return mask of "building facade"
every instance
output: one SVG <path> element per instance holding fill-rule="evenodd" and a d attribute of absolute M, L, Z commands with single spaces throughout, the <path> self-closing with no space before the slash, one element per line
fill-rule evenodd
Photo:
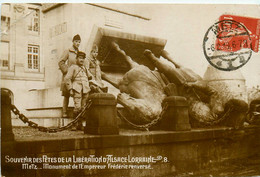
<path fill-rule="evenodd" d="M 24 107 L 25 102 L 20 100 L 27 100 L 27 92 L 31 89 L 43 89 L 45 86 L 44 55 L 43 51 L 42 38 L 43 31 L 41 26 L 42 22 L 42 18 L 41 5 L 37 4 L 1 4 L 1 53 L 0 57 L 1 71 L 1 86 L 12 90 L 15 96 L 14 99 L 18 106 Z"/>
<path fill-rule="evenodd" d="M 58 67 L 58 63 L 64 50 L 72 46 L 72 37 L 78 33 L 81 37 L 81 43 L 80 50 L 89 54 L 93 44 L 100 40 L 100 33 L 111 33 L 115 34 L 114 38 L 121 37 L 131 40 L 137 38 L 146 41 L 156 41 L 153 39 L 141 37 L 147 36 L 149 29 L 149 18 L 136 14 L 134 9 L 128 9 L 123 5 L 118 4 L 114 7 L 110 5 L 100 4 L 60 4 L 54 3 L 52 4 L 2 4 L 1 9 L 1 87 L 10 89 L 14 94 L 14 104 L 24 113 L 29 117 L 57 117 L 61 114 L 62 98 L 60 90 L 60 85 L 62 76 Z M 121 77 L 123 72 L 114 75 Z M 167 43 L 163 40 L 163 46 Z M 74 104 L 70 103 L 71 107 Z"/>

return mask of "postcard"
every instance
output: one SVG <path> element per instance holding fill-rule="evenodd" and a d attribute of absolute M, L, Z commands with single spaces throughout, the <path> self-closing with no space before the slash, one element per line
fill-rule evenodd
<path fill-rule="evenodd" d="M 259 40 L 260 34 L 260 10 L 258 4 L 140 3 L 21 3 L 1 3 L 1 43 L 0 47 L 1 95 L 1 175 L 6 177 L 13 176 L 65 176 L 69 177 L 88 176 L 142 177 L 159 176 L 260 176 L 260 154 L 260 68 Z"/>

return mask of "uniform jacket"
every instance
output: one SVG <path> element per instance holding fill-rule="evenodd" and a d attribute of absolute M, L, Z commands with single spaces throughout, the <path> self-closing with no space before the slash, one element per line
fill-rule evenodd
<path fill-rule="evenodd" d="M 58 64 L 60 69 L 64 75 L 65 74 L 66 74 L 68 70 L 68 69 L 72 64 L 76 64 L 76 58 L 78 50 L 77 50 L 73 47 L 70 48 L 64 51 L 62 56 L 61 59 Z"/>
<path fill-rule="evenodd" d="M 60 69 L 63 74 L 61 85 L 61 89 L 60 90 L 64 93 L 62 93 L 63 95 L 67 92 L 69 91 L 66 89 L 66 85 L 64 79 L 64 78 L 66 75 L 68 71 L 68 69 L 71 65 L 76 64 L 76 59 L 78 50 L 76 50 L 73 46 L 63 52 L 62 56 L 58 64 Z M 83 64 L 87 66 L 89 65 L 87 61 L 85 60 L 87 62 Z"/>
<path fill-rule="evenodd" d="M 88 69 L 84 66 L 75 65 L 75 64 L 70 66 L 66 75 L 64 79 L 67 89 L 70 90 L 72 89 L 78 92 L 79 93 L 81 93 L 81 90 L 83 93 L 87 93 L 90 92 L 89 82 L 88 78 L 93 76 L 89 73 Z"/>
<path fill-rule="evenodd" d="M 98 86 L 103 87 L 103 85 L 101 75 L 100 61 L 99 60 L 92 58 L 94 57 L 89 56 L 88 58 L 89 64 L 89 69 L 94 78 L 94 79 L 98 85 Z"/>

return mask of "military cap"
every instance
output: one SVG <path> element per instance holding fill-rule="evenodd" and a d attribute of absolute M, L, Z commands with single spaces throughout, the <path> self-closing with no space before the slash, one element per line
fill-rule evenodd
<path fill-rule="evenodd" d="M 81 40 L 80 35 L 78 34 L 74 36 L 72 41 L 79 40 Z"/>
<path fill-rule="evenodd" d="M 98 51 L 98 47 L 95 43 L 92 47 L 92 50 L 90 51 Z"/>
<path fill-rule="evenodd" d="M 86 54 L 84 52 L 78 51 L 77 56 L 77 58 L 80 56 L 84 58 L 86 58 Z"/>

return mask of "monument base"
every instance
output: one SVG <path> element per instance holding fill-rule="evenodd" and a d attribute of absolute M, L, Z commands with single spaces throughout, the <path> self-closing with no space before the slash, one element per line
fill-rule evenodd
<path fill-rule="evenodd" d="M 116 134 L 120 133 L 118 131 L 118 127 L 111 127 L 113 126 L 108 127 L 104 126 L 105 127 L 95 127 L 85 126 L 84 129 L 84 133 L 87 134 L 103 135 L 107 135 Z"/>
<path fill-rule="evenodd" d="M 12 163 L 5 164 L 5 159 L 2 163 L 1 170 L 5 169 L 5 176 L 107 176 L 111 177 L 124 176 L 133 176 L 137 177 L 150 176 L 177 176 L 183 174 L 186 176 L 191 173 L 195 175 L 207 169 L 211 171 L 231 160 L 235 161 L 241 159 L 255 157 L 260 154 L 259 150 L 260 148 L 260 126 L 249 126 L 242 129 L 237 129 L 225 127 L 217 128 L 213 128 L 193 129 L 189 131 L 146 131 L 128 130 L 120 129 L 119 135 L 87 135 L 80 131 L 73 132 L 71 131 L 60 132 L 55 134 L 49 134 L 38 132 L 33 129 L 20 130 L 20 133 L 14 128 L 15 140 L 13 147 L 13 152 L 2 153 L 2 157 L 8 155 L 11 157 L 26 157 L 39 158 L 46 154 L 48 157 L 67 158 L 88 157 L 92 156 L 96 158 L 111 156 L 112 157 L 125 157 L 131 159 L 124 165 L 133 165 L 137 168 L 116 169 L 111 168 L 111 165 L 116 165 L 121 163 L 113 162 L 109 162 L 110 167 L 106 161 L 89 163 L 83 163 L 86 165 L 104 165 L 105 169 L 53 169 L 43 168 L 43 163 L 36 163 L 38 170 L 26 169 L 22 169 L 21 163 Z M 141 168 L 140 163 L 135 163 L 132 159 L 138 157 L 148 157 L 160 158 L 162 159 L 154 162 L 145 162 L 141 165 L 147 165 L 148 169 L 138 169 L 137 166 Z M 63 165 L 74 164 L 80 166 L 78 162 L 50 163 L 52 165 Z M 220 176 L 220 173 L 214 173 L 213 176 Z"/>

